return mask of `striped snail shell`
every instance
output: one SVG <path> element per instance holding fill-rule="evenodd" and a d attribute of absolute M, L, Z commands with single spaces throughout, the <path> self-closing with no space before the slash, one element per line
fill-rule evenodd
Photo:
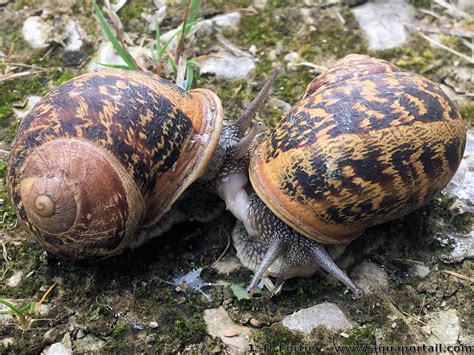
<path fill-rule="evenodd" d="M 119 70 L 105 70 L 82 75 L 67 82 L 44 97 L 24 119 L 12 145 L 9 163 L 8 180 L 9 194 L 19 219 L 33 237 L 47 250 L 59 255 L 76 259 L 96 259 L 118 254 L 133 243 L 139 227 L 153 225 L 164 215 L 187 187 L 203 174 L 218 143 L 223 123 L 223 114 L 220 99 L 208 89 L 197 89 L 186 92 L 169 82 L 145 73 Z"/>
<path fill-rule="evenodd" d="M 453 176 L 461 161 L 466 141 L 466 126 L 452 102 L 438 85 L 419 75 L 401 71 L 388 62 L 361 55 L 349 55 L 336 63 L 329 71 L 313 80 L 308 86 L 302 98 L 284 119 L 279 122 L 266 141 L 260 144 L 253 154 L 249 171 L 252 185 L 258 195 L 278 217 L 297 231 L 309 238 L 325 244 L 344 244 L 358 236 L 368 227 L 398 218 L 426 204 L 444 188 Z"/>

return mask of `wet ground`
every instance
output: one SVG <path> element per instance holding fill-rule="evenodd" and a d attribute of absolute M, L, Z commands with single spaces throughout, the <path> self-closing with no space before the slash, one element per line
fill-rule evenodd
<path fill-rule="evenodd" d="M 92 15 L 90 1 L 0 0 L 0 136 L 2 189 L 0 210 L 3 214 L 1 235 L 0 298 L 18 306 L 38 301 L 51 285 L 55 284 L 29 328 L 25 329 L 15 317 L 0 314 L 0 350 L 13 353 L 40 353 L 52 344 L 80 353 L 93 351 L 182 352 L 241 352 L 246 350 L 273 351 L 331 349 L 335 346 L 474 345 L 474 316 L 472 306 L 474 278 L 473 239 L 474 104 L 472 100 L 474 89 L 472 49 L 473 13 L 461 0 L 453 9 L 430 1 L 397 2 L 396 14 L 363 1 L 209 1 L 201 6 L 201 25 L 185 48 L 189 57 L 198 57 L 201 69 L 193 86 L 210 88 L 221 97 L 228 119 L 234 118 L 245 108 L 275 67 L 284 66 L 286 70 L 260 117 L 270 128 L 298 99 L 311 78 L 348 53 L 367 53 L 390 61 L 401 68 L 420 73 L 441 84 L 458 106 L 471 132 L 466 156 L 452 185 L 429 205 L 398 220 L 371 228 L 347 247 L 339 262 L 368 292 L 362 299 L 355 300 L 344 286 L 321 275 L 286 282 L 281 293 L 271 298 L 265 290 L 250 299 L 241 299 L 240 289 L 249 282 L 253 273 L 239 266 L 230 240 L 234 219 L 228 213 L 209 224 L 183 223 L 161 238 L 120 256 L 91 264 L 74 263 L 46 253 L 18 227 L 5 192 L 6 155 L 18 124 L 35 99 L 65 81 L 92 68 L 96 62 L 116 63 L 117 58 L 111 51 L 97 21 Z M 159 19 L 162 34 L 179 26 L 184 6 L 178 1 L 128 1 L 118 12 L 131 50 L 142 64 L 150 67 L 146 48 L 154 41 L 153 22 Z M 390 41 L 384 41 L 386 34 L 376 32 L 385 26 L 391 29 Z M 297 322 L 285 317 L 299 311 Z M 168 69 L 164 76 L 174 77 Z"/>

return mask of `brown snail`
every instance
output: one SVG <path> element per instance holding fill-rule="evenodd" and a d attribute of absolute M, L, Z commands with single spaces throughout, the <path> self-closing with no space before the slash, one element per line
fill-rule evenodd
<path fill-rule="evenodd" d="M 62 85 L 43 98 L 24 119 L 12 145 L 9 163 L 8 180 L 10 198 L 20 220 L 28 232 L 48 251 L 74 259 L 96 259 L 118 254 L 128 247 L 138 246 L 145 240 L 162 233 L 173 223 L 189 218 L 207 221 L 215 206 L 207 201 L 196 209 L 196 204 L 203 201 L 194 195 L 204 192 L 206 184 L 218 173 L 223 161 L 235 161 L 238 166 L 239 154 L 244 155 L 255 134 L 246 137 L 242 122 L 250 122 L 259 104 L 255 103 L 240 120 L 223 128 L 223 115 L 221 101 L 208 89 L 197 89 L 186 92 L 169 82 L 145 73 L 120 70 L 105 70 L 100 72 L 84 74 Z M 259 99 L 265 98 L 271 83 L 267 83 Z M 183 194 L 187 188 L 193 192 Z M 187 198 L 186 203 L 180 201 Z"/>
<path fill-rule="evenodd" d="M 442 190 L 453 176 L 462 158 L 466 140 L 466 127 L 454 105 L 438 86 L 422 76 L 401 71 L 387 62 L 361 55 L 350 55 L 337 62 L 333 68 L 313 80 L 308 86 L 302 98 L 251 153 L 248 184 L 247 171 L 235 172 L 219 183 L 219 190 L 228 207 L 244 225 L 235 229 L 233 236 L 238 255 L 244 265 L 256 272 L 247 290 L 251 293 L 265 274 L 277 277 L 276 288 L 287 278 L 312 275 L 320 266 L 350 288 L 357 297 L 363 293 L 330 257 L 323 245 L 346 244 L 358 236 L 368 227 L 401 217 L 427 203 Z M 226 187 L 233 184 L 230 191 Z"/>
<path fill-rule="evenodd" d="M 147 73 L 118 70 L 105 70 L 99 72 L 84 74 L 62 85 L 44 97 L 24 119 L 12 145 L 9 162 L 8 181 L 10 198 L 20 220 L 27 230 L 46 250 L 65 257 L 82 260 L 103 258 L 118 254 L 127 248 L 136 246 L 168 229 L 172 224 L 190 218 L 206 222 L 216 206 L 200 194 L 206 192 L 206 187 L 222 171 L 226 172 L 245 163 L 248 147 L 257 132 L 257 128 L 245 135 L 247 127 L 269 90 L 271 82 L 267 83 L 249 110 L 237 121 L 224 127 L 222 106 L 218 96 L 206 89 L 195 89 L 187 92 L 167 81 Z"/>

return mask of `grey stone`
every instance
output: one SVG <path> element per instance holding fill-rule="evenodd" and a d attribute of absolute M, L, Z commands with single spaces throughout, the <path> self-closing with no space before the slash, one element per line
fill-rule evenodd
<path fill-rule="evenodd" d="M 226 257 L 221 260 L 214 263 L 212 266 L 219 274 L 223 274 L 228 275 L 232 272 L 238 269 L 241 265 L 238 259 L 234 257 Z"/>
<path fill-rule="evenodd" d="M 223 307 L 212 309 L 208 309 L 204 311 L 204 320 L 207 327 L 207 331 L 212 337 L 219 338 L 229 347 L 229 352 L 233 354 L 239 354 L 248 351 L 250 347 L 248 340 L 253 332 L 250 328 L 238 325 L 234 323 L 227 312 Z M 225 335 L 229 335 L 229 330 L 233 330 L 235 335 L 231 337 Z"/>
<path fill-rule="evenodd" d="M 11 337 L 7 337 L 7 338 L 0 339 L 0 346 L 1 346 L 6 348 L 15 343 L 15 339 Z"/>
<path fill-rule="evenodd" d="M 22 279 L 23 275 L 23 271 L 15 271 L 13 275 L 6 281 L 6 286 L 12 288 L 13 288 L 17 287 L 20 283 Z"/>
<path fill-rule="evenodd" d="M 39 96 L 28 96 L 26 102 L 26 103 L 23 107 L 19 108 L 14 108 L 13 110 L 17 118 L 21 120 L 22 119 L 26 116 L 41 99 L 41 97 Z"/>
<path fill-rule="evenodd" d="M 459 336 L 460 330 L 459 318 L 455 309 L 447 309 L 449 310 L 441 311 L 437 312 L 430 315 L 430 320 L 427 322 L 430 327 L 432 335 L 427 339 L 427 343 L 431 345 L 442 343 L 448 345 L 452 345 L 456 344 Z"/>
<path fill-rule="evenodd" d="M 454 176 L 443 191 L 445 193 L 456 199 L 452 207 L 458 209 L 460 213 L 466 213 L 464 212 L 474 213 L 474 189 L 474 131 L 467 131 L 467 140 L 463 158 Z"/>
<path fill-rule="evenodd" d="M 258 9 L 264 9 L 266 6 L 268 2 L 268 0 L 253 0 L 253 2 L 252 2 L 254 7 Z"/>
<path fill-rule="evenodd" d="M 93 352 L 97 352 L 103 348 L 105 344 L 105 342 L 91 334 L 89 334 L 84 337 L 75 341 L 75 350 L 80 353 Z"/>
<path fill-rule="evenodd" d="M 61 337 L 66 331 L 67 326 L 65 325 L 62 325 L 51 328 L 43 335 L 44 342 L 50 344 L 58 341 Z"/>
<path fill-rule="evenodd" d="M 37 49 L 46 48 L 49 43 L 49 38 L 52 32 L 52 26 L 45 22 L 41 17 L 37 16 L 31 16 L 25 20 L 22 29 L 22 34 L 26 42 L 28 42 L 31 47 Z"/>
<path fill-rule="evenodd" d="M 470 11 L 471 13 L 474 12 L 474 1 L 472 0 L 456 0 L 456 5 L 460 10 L 465 11 Z"/>
<path fill-rule="evenodd" d="M 237 28 L 238 24 L 240 23 L 241 15 L 239 12 L 230 12 L 230 13 L 219 15 L 209 19 L 201 21 L 195 24 L 187 36 L 189 37 L 196 36 L 196 37 L 201 36 L 207 35 L 211 33 L 213 29 L 216 29 L 218 33 L 227 28 Z M 160 40 L 162 43 L 166 43 L 169 41 L 168 49 L 171 53 L 175 50 L 180 36 L 175 33 L 182 30 L 182 25 L 165 33 L 160 36 Z"/>
<path fill-rule="evenodd" d="M 126 64 L 120 56 L 116 52 L 113 47 L 112 43 L 105 39 L 101 44 L 98 50 L 94 55 L 87 67 L 87 71 L 95 71 L 105 69 L 105 67 L 99 64 L 125 65 Z M 136 61 L 141 66 L 145 67 L 147 62 L 151 61 L 150 51 L 144 47 L 135 46 L 133 47 L 129 47 L 128 49 L 131 55 Z"/>
<path fill-rule="evenodd" d="M 450 247 L 450 251 L 441 255 L 441 260 L 446 263 L 456 263 L 461 262 L 466 259 L 474 258 L 474 231 L 472 231 L 468 234 L 464 234 L 452 233 L 445 236 L 440 234 L 436 238 L 443 243 L 447 240 Z"/>
<path fill-rule="evenodd" d="M 422 279 L 426 277 L 430 273 L 430 269 L 428 266 L 419 264 L 415 264 L 412 269 L 414 274 L 418 277 L 422 278 Z"/>
<path fill-rule="evenodd" d="M 51 345 L 44 353 L 44 355 L 71 355 L 72 353 L 71 349 L 67 348 L 64 344 L 58 342 Z"/>
<path fill-rule="evenodd" d="M 66 332 L 61 342 L 68 348 L 72 348 L 72 344 L 71 337 L 69 332 Z"/>
<path fill-rule="evenodd" d="M 199 63 L 199 68 L 200 74 L 214 74 L 219 79 L 232 80 L 239 79 L 243 79 L 249 76 L 249 74 L 253 72 L 255 68 L 255 64 L 253 58 L 250 56 L 237 56 L 227 52 L 218 52 L 220 53 L 211 54 Z"/>
<path fill-rule="evenodd" d="M 369 294 L 375 293 L 378 290 L 384 289 L 388 287 L 388 277 L 385 271 L 375 264 L 370 262 L 365 261 L 354 268 L 351 273 L 351 277 L 358 286 L 363 289 L 364 293 Z"/>
<path fill-rule="evenodd" d="M 319 326 L 323 326 L 330 331 L 337 332 L 343 330 L 347 330 L 352 328 L 352 324 L 336 304 L 327 302 L 325 302 L 308 308 L 300 310 L 292 314 L 285 317 L 282 322 L 283 326 L 292 331 L 301 332 L 305 334 L 310 334 L 313 329 Z"/>
<path fill-rule="evenodd" d="M 414 15 L 414 8 L 403 0 L 385 1 L 380 1 L 370 2 L 353 8 L 352 11 L 360 26 L 364 31 L 368 40 L 370 50 L 381 50 L 399 47 L 407 40 L 409 34 L 406 28 L 406 24 L 414 25 L 416 21 Z"/>
<path fill-rule="evenodd" d="M 69 20 L 66 24 L 67 37 L 65 49 L 67 51 L 79 51 L 81 48 L 83 44 L 77 23 L 72 20 Z"/>

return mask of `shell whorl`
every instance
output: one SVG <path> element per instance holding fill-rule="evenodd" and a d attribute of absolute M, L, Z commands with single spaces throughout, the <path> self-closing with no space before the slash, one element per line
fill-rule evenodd
<path fill-rule="evenodd" d="M 77 259 L 99 258 L 120 252 L 128 243 L 143 217 L 145 209 L 145 202 L 138 188 L 127 172 L 111 153 L 96 144 L 78 139 L 56 139 L 41 145 L 30 152 L 21 168 L 21 177 L 19 187 L 19 213 L 27 222 L 27 227 L 41 244 L 48 250 L 60 255 Z"/>
<path fill-rule="evenodd" d="M 68 186 L 64 182 L 61 178 L 54 176 L 50 177 L 32 177 L 24 179 L 21 183 L 21 195 L 24 196 L 24 207 L 29 219 L 43 231 L 50 234 L 66 232 L 72 227 L 76 219 L 77 207 L 73 190 Z"/>

